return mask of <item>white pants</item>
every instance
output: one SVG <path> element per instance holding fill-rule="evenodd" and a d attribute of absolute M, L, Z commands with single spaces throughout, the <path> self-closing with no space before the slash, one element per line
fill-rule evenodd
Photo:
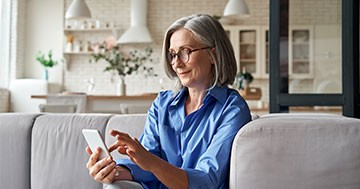
<path fill-rule="evenodd" d="M 117 181 L 110 184 L 103 188 L 108 189 L 143 189 L 142 185 L 136 182 L 132 181 Z"/>

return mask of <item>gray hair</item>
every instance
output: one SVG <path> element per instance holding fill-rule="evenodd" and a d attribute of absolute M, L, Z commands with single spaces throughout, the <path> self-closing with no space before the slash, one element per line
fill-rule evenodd
<path fill-rule="evenodd" d="M 178 90 L 183 87 L 180 82 L 180 81 L 172 67 L 169 61 L 167 60 L 166 55 L 170 47 L 170 39 L 173 33 L 179 29 L 184 28 L 190 31 L 194 34 L 196 40 L 202 43 L 208 47 L 215 47 L 215 53 L 211 53 L 210 49 L 206 51 L 208 51 L 214 63 L 213 75 L 211 88 L 210 89 L 216 86 L 226 86 L 233 83 L 237 70 L 236 60 L 234 55 L 234 51 L 228 36 L 222 26 L 217 20 L 210 16 L 205 14 L 196 14 L 184 17 L 183 17 L 175 21 L 167 30 L 165 34 L 163 45 L 162 56 L 163 62 L 167 76 L 171 79 L 177 79 L 177 88 L 174 90 Z"/>

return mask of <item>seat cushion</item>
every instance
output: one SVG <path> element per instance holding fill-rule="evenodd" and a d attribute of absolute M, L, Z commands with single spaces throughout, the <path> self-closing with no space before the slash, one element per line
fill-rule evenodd
<path fill-rule="evenodd" d="M 233 144 L 232 151 L 230 177 L 230 188 L 273 189 L 283 188 L 320 189 L 337 189 L 342 188 L 351 189 L 360 188 L 360 120 L 341 116 L 321 114 L 278 114 L 274 115 L 261 117 L 251 122 L 242 128 L 238 133 Z"/>

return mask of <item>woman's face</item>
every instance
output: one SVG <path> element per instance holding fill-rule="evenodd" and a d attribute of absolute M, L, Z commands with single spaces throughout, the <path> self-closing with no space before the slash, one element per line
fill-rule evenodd
<path fill-rule="evenodd" d="M 211 85 L 211 81 L 213 76 L 212 71 L 212 67 L 214 66 L 208 51 L 210 48 L 199 50 L 190 53 L 187 63 L 183 61 L 177 56 L 173 59 L 172 66 L 173 70 L 175 71 L 181 82 L 183 86 L 200 90 L 207 89 Z M 205 48 L 206 46 L 195 40 L 193 33 L 186 29 L 179 29 L 173 33 L 170 39 L 170 45 L 169 52 L 176 53 L 183 49 L 186 49 L 190 51 L 196 49 Z"/>

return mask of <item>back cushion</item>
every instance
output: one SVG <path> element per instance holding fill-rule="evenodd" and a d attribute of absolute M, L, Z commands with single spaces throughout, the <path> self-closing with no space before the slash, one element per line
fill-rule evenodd
<path fill-rule="evenodd" d="M 114 116 L 109 120 L 107 128 L 105 140 L 107 145 L 109 146 L 115 142 L 115 138 L 109 135 L 109 130 L 113 129 L 114 130 L 118 130 L 122 132 L 128 133 L 131 137 L 134 137 L 139 138 L 143 132 L 146 119 L 146 114 L 121 114 L 123 115 L 118 115 Z M 116 151 L 114 151 L 111 153 L 114 158 L 115 159 L 122 158 L 126 158 L 126 156 L 120 154 Z"/>
<path fill-rule="evenodd" d="M 30 171 L 31 131 L 35 118 L 39 115 L 35 114 L 5 113 L 2 113 L 0 116 L 0 181 L 0 188 L 26 189 L 30 189 Z"/>
<path fill-rule="evenodd" d="M 37 118 L 33 128 L 31 150 L 31 188 L 38 189 L 62 189 L 76 188 L 97 189 L 102 188 L 102 184 L 95 182 L 89 175 L 86 165 L 89 158 L 85 150 L 87 145 L 82 133 L 83 128 L 97 129 L 104 135 L 106 125 L 111 115 L 71 114 L 46 114 Z"/>
<path fill-rule="evenodd" d="M 230 176 L 230 188 L 274 189 L 285 188 L 318 189 L 337 189 L 341 188 L 352 189 L 356 189 L 360 188 L 360 120 L 356 119 L 339 116 L 320 114 L 276 114 L 262 117 L 249 123 L 239 131 L 234 141 L 232 149 Z"/>

